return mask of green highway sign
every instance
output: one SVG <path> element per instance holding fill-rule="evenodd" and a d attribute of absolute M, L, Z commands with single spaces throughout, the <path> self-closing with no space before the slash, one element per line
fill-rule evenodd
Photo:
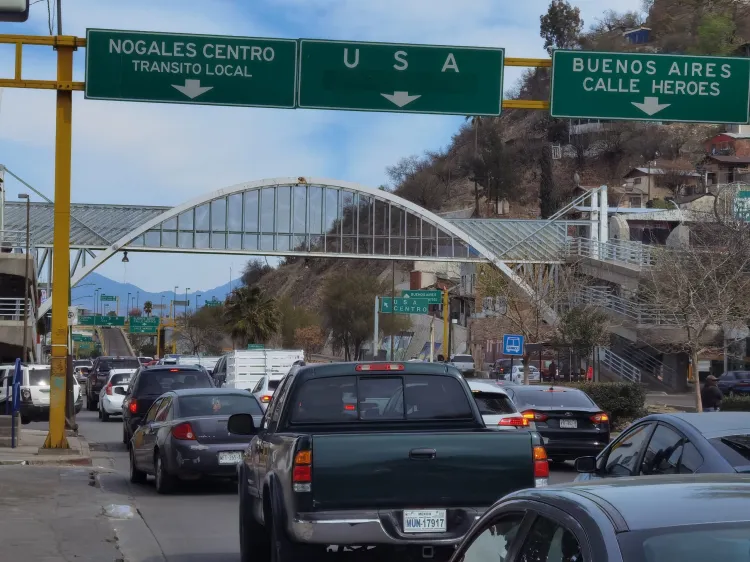
<path fill-rule="evenodd" d="M 138 334 L 157 335 L 160 321 L 160 317 L 145 317 L 129 316 L 129 333 Z"/>
<path fill-rule="evenodd" d="M 247 350 L 264 350 L 265 348 L 264 344 L 248 344 L 247 346 Z"/>
<path fill-rule="evenodd" d="M 97 316 L 93 315 L 89 315 L 85 316 L 83 315 L 79 315 L 78 320 L 78 325 L 85 326 L 96 326 L 96 320 Z"/>
<path fill-rule="evenodd" d="M 499 115 L 502 109 L 504 48 L 488 48 L 337 41 L 300 39 L 299 79 L 297 105 L 301 108 L 472 115 Z"/>
<path fill-rule="evenodd" d="M 116 301 L 117 299 L 117 297 L 116 296 L 106 295 L 102 294 L 100 297 L 100 301 Z"/>
<path fill-rule="evenodd" d="M 721 123 L 747 123 L 750 119 L 750 58 L 694 56 L 636 53 L 614 53 L 556 50 L 553 54 L 550 115 L 557 118 L 577 118 Z"/>
<path fill-rule="evenodd" d="M 222 302 L 215 299 L 211 300 L 212 301 L 205 300 L 205 306 L 210 307 L 217 307 L 222 305 L 223 304 Z"/>
<path fill-rule="evenodd" d="M 297 53 L 297 41 L 293 39 L 277 39 L 95 29 L 87 29 L 85 97 L 89 99 L 288 108 L 295 108 Z"/>
<path fill-rule="evenodd" d="M 77 342 L 89 342 L 93 341 L 93 336 L 76 333 L 73 333 L 71 337 L 72 337 L 72 341 Z"/>
<path fill-rule="evenodd" d="M 125 317 L 119 316 L 89 315 L 87 316 L 79 316 L 78 325 L 87 326 L 125 326 Z"/>
<path fill-rule="evenodd" d="M 136 325 L 135 326 L 131 325 L 129 328 L 129 333 L 133 334 L 158 335 L 158 326 Z"/>
<path fill-rule="evenodd" d="M 443 293 L 439 290 L 404 290 L 400 292 L 403 298 L 422 299 L 427 299 L 428 303 L 434 305 L 443 303 Z"/>
<path fill-rule="evenodd" d="M 380 310 L 381 313 L 412 314 L 427 314 L 429 311 L 429 303 L 428 299 L 412 298 L 395 298 L 387 297 L 380 297 L 380 301 L 381 305 Z"/>
<path fill-rule="evenodd" d="M 97 348 L 99 346 L 92 342 L 82 341 L 76 341 L 76 345 L 79 350 L 92 350 Z"/>
<path fill-rule="evenodd" d="M 735 217 L 740 220 L 747 222 L 750 222 L 750 191 L 742 190 L 735 195 L 734 206 Z"/>

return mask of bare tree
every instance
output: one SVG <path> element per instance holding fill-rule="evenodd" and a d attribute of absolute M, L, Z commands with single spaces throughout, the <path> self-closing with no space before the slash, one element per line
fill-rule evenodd
<path fill-rule="evenodd" d="M 688 353 L 692 363 L 697 411 L 702 411 L 698 370 L 698 359 L 704 353 L 723 348 L 722 333 L 737 326 L 746 326 L 750 309 L 750 234 L 747 223 L 723 216 L 712 217 L 708 214 L 691 213 L 690 245 L 675 249 L 665 248 L 657 253 L 655 265 L 646 272 L 638 292 L 657 309 L 659 316 L 674 327 L 679 335 L 664 342 L 674 348 Z"/>

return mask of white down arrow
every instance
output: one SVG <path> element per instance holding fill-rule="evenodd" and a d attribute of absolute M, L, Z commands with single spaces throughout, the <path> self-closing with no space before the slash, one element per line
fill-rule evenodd
<path fill-rule="evenodd" d="M 191 99 L 193 99 L 214 88 L 212 87 L 200 86 L 200 80 L 185 79 L 185 85 L 171 85 L 176 89 Z"/>
<path fill-rule="evenodd" d="M 660 104 L 657 97 L 645 97 L 644 101 L 643 103 L 637 102 L 631 102 L 634 106 L 641 110 L 648 115 L 651 116 L 657 113 L 670 106 L 672 104 Z"/>
<path fill-rule="evenodd" d="M 421 95 L 409 95 L 409 93 L 405 91 L 396 91 L 392 94 L 381 93 L 381 95 L 393 103 L 400 108 L 403 107 L 421 97 Z"/>

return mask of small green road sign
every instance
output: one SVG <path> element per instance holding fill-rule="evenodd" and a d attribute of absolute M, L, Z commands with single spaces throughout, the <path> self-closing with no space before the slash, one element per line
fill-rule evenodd
<path fill-rule="evenodd" d="M 288 108 L 295 108 L 297 44 L 295 39 L 277 39 L 94 29 L 87 29 L 85 97 L 89 99 Z"/>
<path fill-rule="evenodd" d="M 222 302 L 215 299 L 211 300 L 212 301 L 205 300 L 205 306 L 210 307 L 217 307 L 222 305 Z"/>
<path fill-rule="evenodd" d="M 100 297 L 100 301 L 115 301 L 117 300 L 117 296 L 107 295 L 102 294 Z"/>
<path fill-rule="evenodd" d="M 93 326 L 97 325 L 96 320 L 98 316 L 92 315 L 79 315 L 78 320 L 78 325 L 85 326 Z"/>
<path fill-rule="evenodd" d="M 750 222 L 750 191 L 742 190 L 737 193 L 734 202 L 734 207 L 735 217 L 740 220 L 747 222 Z"/>
<path fill-rule="evenodd" d="M 94 341 L 78 341 L 74 340 L 78 350 L 92 350 L 96 348 L 97 346 L 92 342 Z"/>
<path fill-rule="evenodd" d="M 247 350 L 264 350 L 265 348 L 264 344 L 248 344 L 247 346 Z"/>
<path fill-rule="evenodd" d="M 157 335 L 160 321 L 159 317 L 145 317 L 129 316 L 129 333 L 138 334 Z"/>
<path fill-rule="evenodd" d="M 73 333 L 71 337 L 72 337 L 72 341 L 77 342 L 89 342 L 93 341 L 93 336 L 89 335 L 81 334 L 77 333 Z"/>
<path fill-rule="evenodd" d="M 472 115 L 499 115 L 502 109 L 504 49 L 490 48 L 314 40 L 300 39 L 298 102 L 299 108 Z"/>
<path fill-rule="evenodd" d="M 443 293 L 439 290 L 404 290 L 400 293 L 403 298 L 422 299 L 427 299 L 428 303 L 432 305 L 443 303 Z"/>
<path fill-rule="evenodd" d="M 383 313 L 410 314 L 427 314 L 429 311 L 429 303 L 428 299 L 410 298 L 394 298 L 386 296 L 380 298 L 381 305 L 380 312 Z"/>
<path fill-rule="evenodd" d="M 711 57 L 637 53 L 613 53 L 557 50 L 553 54 L 553 63 L 550 114 L 557 118 L 578 118 L 723 123 L 747 123 L 750 117 L 750 58 Z"/>
<path fill-rule="evenodd" d="M 125 323 L 125 316 L 118 316 L 100 315 L 96 317 L 96 324 L 101 326 L 120 327 L 124 327 Z"/>

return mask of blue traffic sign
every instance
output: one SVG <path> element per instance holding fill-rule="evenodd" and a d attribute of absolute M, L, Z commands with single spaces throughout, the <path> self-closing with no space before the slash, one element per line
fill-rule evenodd
<path fill-rule="evenodd" d="M 503 354 L 511 356 L 523 356 L 524 342 L 524 335 L 506 334 L 503 337 Z"/>

